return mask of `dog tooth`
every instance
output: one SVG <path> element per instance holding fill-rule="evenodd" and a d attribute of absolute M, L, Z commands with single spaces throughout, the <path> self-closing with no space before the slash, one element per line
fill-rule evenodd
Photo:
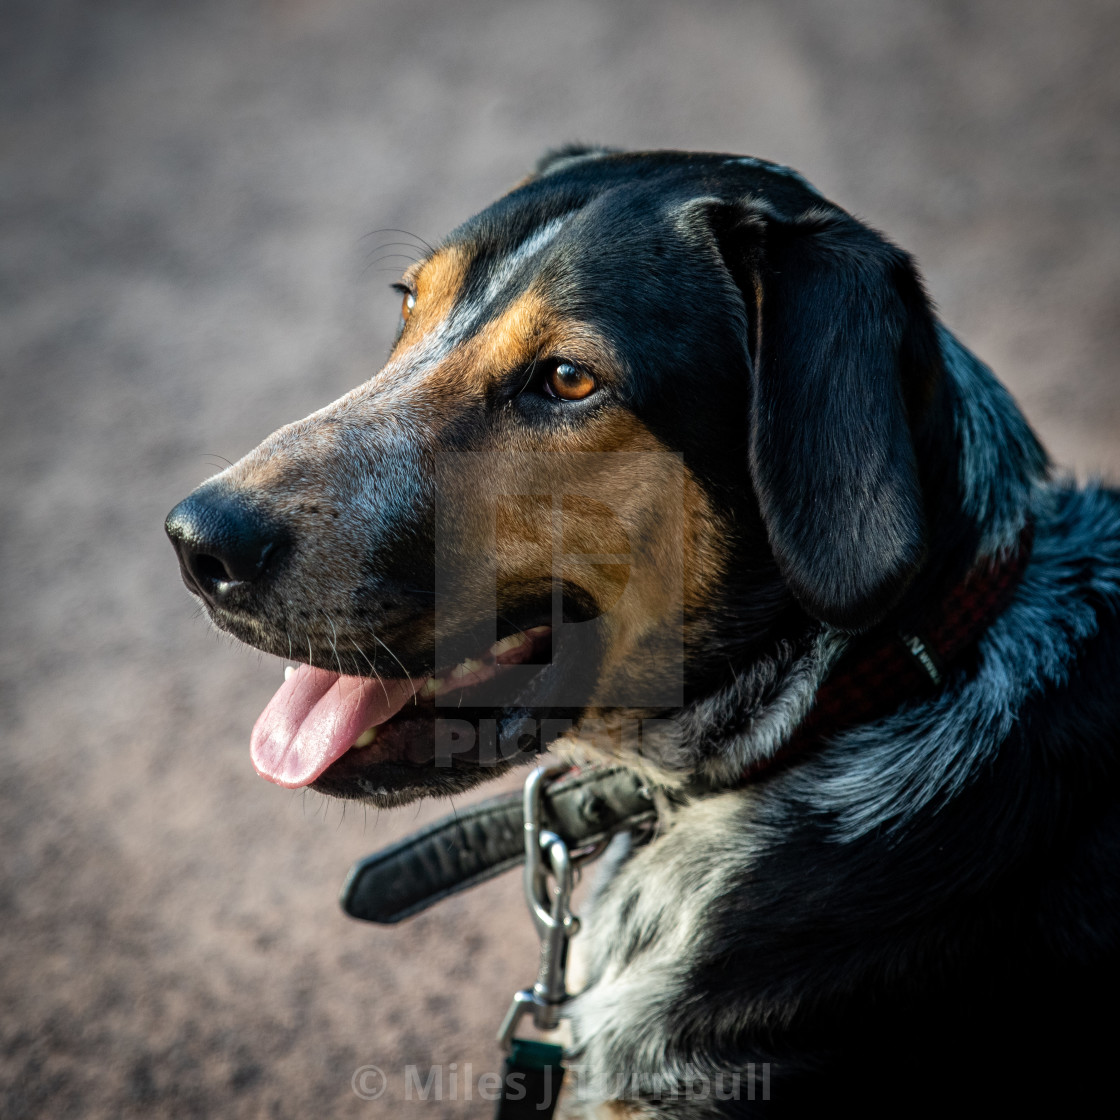
<path fill-rule="evenodd" d="M 511 635 L 494 643 L 490 648 L 489 653 L 492 657 L 497 657 L 504 653 L 511 651 L 531 642 L 531 639 L 526 635 L 519 632 Z"/>
<path fill-rule="evenodd" d="M 417 695 L 422 698 L 430 698 L 436 695 L 439 690 L 440 684 L 439 680 L 434 677 L 429 677 L 418 691 Z"/>
<path fill-rule="evenodd" d="M 378 727 L 374 726 L 369 728 L 362 733 L 353 745 L 357 747 L 364 747 L 372 744 L 376 739 L 378 735 Z"/>
<path fill-rule="evenodd" d="M 452 680 L 457 680 L 477 674 L 483 667 L 483 663 L 476 659 L 472 659 L 468 658 L 454 668 L 448 678 Z"/>
<path fill-rule="evenodd" d="M 284 669 L 284 679 L 285 681 L 289 680 L 296 671 L 296 666 L 292 665 L 286 665 Z"/>

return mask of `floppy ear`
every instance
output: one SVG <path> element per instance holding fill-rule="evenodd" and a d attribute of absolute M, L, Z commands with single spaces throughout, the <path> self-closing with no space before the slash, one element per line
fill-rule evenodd
<path fill-rule="evenodd" d="M 756 207 L 741 208 L 718 241 L 746 301 L 751 337 L 750 465 L 763 517 L 779 568 L 796 598 L 811 615 L 844 630 L 857 631 L 873 625 L 896 603 L 920 567 L 925 553 L 925 516 L 910 422 L 932 394 L 939 360 L 932 314 L 910 257 L 843 212 L 815 211 L 796 221 L 777 219 Z"/>

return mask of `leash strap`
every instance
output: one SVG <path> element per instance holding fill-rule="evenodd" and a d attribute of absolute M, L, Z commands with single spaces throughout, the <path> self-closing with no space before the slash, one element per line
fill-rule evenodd
<path fill-rule="evenodd" d="M 470 807 L 434 823 L 415 834 L 354 864 L 344 884 L 340 901 L 345 912 L 355 918 L 383 924 L 395 924 L 460 891 L 468 889 L 522 863 L 525 858 L 522 793 L 518 791 Z M 606 844 L 614 834 L 653 824 L 657 814 L 650 792 L 633 772 L 622 768 L 605 768 L 576 773 L 542 784 L 542 818 L 573 852 Z"/>
<path fill-rule="evenodd" d="M 551 1120 L 557 1104 L 564 1073 L 562 1062 L 563 1051 L 559 1045 L 524 1039 L 514 1039 L 511 1051 L 504 1061 L 501 1096 L 495 1105 L 495 1120 Z"/>
<path fill-rule="evenodd" d="M 541 943 L 537 977 L 533 986 L 516 992 L 498 1033 L 498 1044 L 507 1055 L 503 1069 L 502 1094 L 495 1112 L 496 1120 L 515 1120 L 536 1114 L 553 1116 L 564 1075 L 562 1047 L 557 1044 L 514 1037 L 522 1020 L 529 1015 L 537 1029 L 548 1032 L 558 1028 L 562 1006 L 569 1000 L 566 975 L 569 942 L 581 926 L 571 907 L 576 863 L 573 853 L 558 834 L 543 827 L 544 795 L 550 783 L 549 773 L 537 767 L 527 778 L 522 791 L 525 864 L 523 883 L 526 902 Z M 551 781 L 560 780 L 560 773 L 551 775 Z M 591 848 L 584 851 L 592 855 L 600 849 Z"/>

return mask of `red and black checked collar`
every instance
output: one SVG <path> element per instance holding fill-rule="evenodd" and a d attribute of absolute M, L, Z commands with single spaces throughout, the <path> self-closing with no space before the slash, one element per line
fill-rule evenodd
<path fill-rule="evenodd" d="M 792 758 L 851 727 L 888 716 L 910 698 L 931 694 L 941 686 L 945 672 L 973 645 L 1006 607 L 1029 562 L 1033 544 L 1033 524 L 1029 522 L 1020 535 L 1016 550 L 1000 561 L 983 561 L 949 592 L 921 630 L 891 631 L 870 642 L 863 641 L 843 656 L 821 688 L 809 716 L 790 741 L 771 756 L 748 767 L 742 779 L 752 782 L 787 764 Z"/>

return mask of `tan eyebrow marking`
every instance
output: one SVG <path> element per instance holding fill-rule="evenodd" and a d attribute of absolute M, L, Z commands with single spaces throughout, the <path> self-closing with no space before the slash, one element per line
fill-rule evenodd
<path fill-rule="evenodd" d="M 493 377 L 521 368 L 528 370 L 537 358 L 560 356 L 599 372 L 619 373 L 621 367 L 607 340 L 586 324 L 566 316 L 556 310 L 539 287 L 532 287 L 519 296 L 496 317 L 483 324 L 473 336 L 458 346 L 444 361 L 439 379 L 448 386 L 457 385 L 461 390 L 476 391 L 485 387 Z"/>
<path fill-rule="evenodd" d="M 425 261 L 408 269 L 401 281 L 416 292 L 416 301 L 398 345 L 403 349 L 410 348 L 450 314 L 463 290 L 471 257 L 463 246 L 453 245 L 441 249 Z"/>

